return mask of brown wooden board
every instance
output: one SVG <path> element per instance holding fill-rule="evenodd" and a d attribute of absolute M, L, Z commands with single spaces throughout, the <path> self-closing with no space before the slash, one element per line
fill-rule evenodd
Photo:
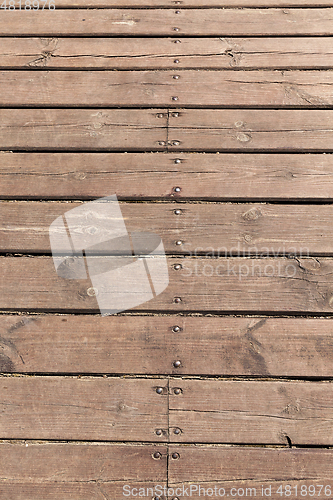
<path fill-rule="evenodd" d="M 298 259 L 278 258 L 248 259 L 235 257 L 230 259 L 195 258 L 189 259 L 167 258 L 169 269 L 169 284 L 165 291 L 153 299 L 135 308 L 137 310 L 178 312 L 185 311 L 194 311 L 284 313 L 304 312 L 309 313 L 333 313 L 333 284 L 332 280 L 333 262 L 330 258 L 312 259 Z M 91 292 L 91 281 L 87 279 L 78 280 L 62 278 L 56 274 L 52 257 L 0 257 L 0 270 L 3 277 L 0 287 L 0 308 L 5 311 L 23 311 L 86 312 L 100 313 L 95 294 Z M 129 273 L 121 279 L 121 287 L 133 287 L 132 278 Z M 176 263 L 181 263 L 182 269 L 173 268 Z"/>
<path fill-rule="evenodd" d="M 197 71 L 185 70 L 180 73 L 173 71 L 127 71 L 123 72 L 105 71 L 64 71 L 50 72 L 22 71 L 0 71 L 0 106 L 53 106 L 72 107 L 86 106 L 99 107 L 111 106 L 134 107 L 147 106 L 167 107 L 173 105 L 180 107 L 245 107 L 249 106 L 270 107 L 298 107 L 313 108 L 333 106 L 333 72 L 289 71 L 285 72 L 269 71 Z"/>
<path fill-rule="evenodd" d="M 230 110 L 184 110 L 171 112 L 169 119 L 164 110 L 114 109 L 110 110 L 16 109 L 0 109 L 0 150 L 70 150 L 86 150 L 149 151 L 156 150 L 167 151 L 266 151 L 333 151 L 333 132 L 332 128 L 333 110 L 246 110 L 242 109 Z"/>
<path fill-rule="evenodd" d="M 333 387 L 332 383 L 310 382 L 218 381 L 186 380 L 170 380 L 169 417 L 170 428 L 180 428 L 182 433 L 173 435 L 173 440 L 192 442 L 283 444 L 287 443 L 286 435 L 293 444 L 311 445 L 332 445 L 333 439 L 331 416 L 333 409 L 332 397 Z M 173 393 L 176 388 L 181 389 L 181 394 Z"/>
<path fill-rule="evenodd" d="M 10 500 L 34 500 L 38 499 L 53 500 L 65 499 L 78 500 L 99 500 L 109 498 L 119 500 L 124 498 L 123 487 L 128 484 L 131 488 L 154 488 L 156 484 L 166 485 L 167 477 L 167 448 L 162 445 L 123 445 L 99 443 L 60 443 L 28 442 L 2 442 L 0 446 L 0 453 L 3 458 L 0 462 L 0 471 L 1 475 L 0 486 L 3 497 Z M 156 459 L 152 458 L 155 453 L 160 453 L 162 458 Z"/>
<path fill-rule="evenodd" d="M 92 0 L 76 0 L 72 1 L 66 0 L 57 0 L 56 5 L 57 8 L 79 8 L 86 7 L 105 8 L 122 7 L 126 8 L 131 7 L 149 8 L 164 7 L 195 7 L 200 8 L 205 7 L 209 8 L 216 7 L 252 7 L 256 8 L 261 7 L 313 7 L 332 6 L 332 0 L 120 0 Z"/>
<path fill-rule="evenodd" d="M 1 38 L 0 60 L 0 68 L 20 68 L 77 69 L 173 69 L 199 68 L 222 69 L 238 68 L 251 69 L 259 68 L 306 69 L 331 69 L 333 65 L 333 50 L 330 38 L 299 37 L 287 38 L 148 38 L 98 38 L 94 39 L 80 38 L 5 38 Z"/>
<path fill-rule="evenodd" d="M 61 35 L 74 36 L 122 36 L 126 35 L 139 36 L 151 35 L 160 36 L 178 36 L 183 35 L 202 36 L 253 36 L 278 35 L 329 36 L 333 34 L 332 8 L 304 9 L 238 9 L 187 9 L 180 10 L 176 7 L 172 9 L 112 9 L 90 10 L 67 9 L 30 11 L 4 11 L 0 19 L 0 31 L 3 36 L 16 36 L 20 35 L 37 36 L 57 36 Z"/>
<path fill-rule="evenodd" d="M 252 151 L 265 150 L 272 151 L 277 150 L 282 151 L 287 150 L 294 151 L 333 150 L 333 139 L 332 128 L 333 112 L 321 110 L 244 110 L 240 109 L 234 110 L 200 110 L 182 110 L 178 112 L 171 113 L 169 121 L 168 136 L 170 149 L 179 151 L 186 150 L 207 151 L 211 150 L 222 151 L 231 150 Z"/>
<path fill-rule="evenodd" d="M 156 387 L 166 387 L 168 381 L 157 379 L 85 378 L 67 377 L 4 377 L 0 378 L 1 393 L 0 404 L 2 408 L 0 424 L 0 434 L 3 439 L 35 439 L 123 441 L 163 441 L 167 440 L 168 415 L 167 396 L 156 393 Z M 158 429 L 164 430 L 160 436 L 155 433 Z"/>
<path fill-rule="evenodd" d="M 124 109 L 104 110 L 58 110 L 46 109 L 42 110 L 2 109 L 0 113 L 0 149 L 26 149 L 30 150 L 41 149 L 67 149 L 71 150 L 80 149 L 86 150 L 93 149 L 101 150 L 113 149 L 126 151 L 128 149 L 147 150 L 166 149 L 168 115 L 162 110 L 129 110 Z"/>
<path fill-rule="evenodd" d="M 0 198 L 5 199 L 88 199 L 103 197 L 115 193 L 119 199 L 129 198 L 136 199 L 162 198 L 180 200 L 189 198 L 195 199 L 274 200 L 333 200 L 333 156 L 329 154 L 227 154 L 193 154 L 155 153 L 151 154 L 131 153 L 14 153 L 0 152 Z M 174 187 L 181 187 L 181 192 L 175 192 Z"/>
<path fill-rule="evenodd" d="M 226 257 L 230 255 L 241 257 L 253 256 L 257 257 L 298 255 L 305 257 L 312 255 L 333 255 L 333 239 L 330 229 L 333 224 L 333 205 L 296 205 L 222 203 L 131 203 L 123 202 L 120 207 L 128 231 L 154 232 L 162 238 L 165 251 L 169 254 L 179 253 L 194 256 L 201 255 L 217 257 Z M 58 216 L 83 205 L 77 202 L 38 202 L 0 201 L 0 253 L 51 253 L 49 230 L 51 224 Z M 91 222 L 96 234 L 108 241 L 109 237 L 106 215 L 103 221 L 106 227 L 98 224 L 98 208 L 91 212 L 96 215 Z M 72 219 L 71 231 L 79 233 L 82 229 L 82 220 L 79 215 L 77 219 Z M 114 219 L 111 211 L 109 221 Z"/>
<path fill-rule="evenodd" d="M 333 454 L 331 449 L 291 449 L 239 447 L 220 446 L 216 445 L 204 446 L 169 445 L 169 452 L 171 456 L 175 453 L 179 453 L 179 458 L 170 460 L 168 470 L 169 486 L 185 483 L 201 484 L 203 488 L 219 486 L 225 488 L 229 494 L 232 487 L 257 486 L 258 490 L 257 497 L 262 497 L 261 484 L 266 489 L 271 483 L 272 487 L 272 499 L 282 498 L 276 491 L 282 483 L 284 489 L 286 484 L 299 485 L 298 495 L 302 484 L 316 484 L 317 492 L 319 491 L 318 484 L 332 485 L 333 465 Z M 203 495 L 199 498 L 209 498 L 209 495 Z M 197 492 L 193 497 L 198 498 Z M 330 495 L 327 489 L 328 498 Z"/>
<path fill-rule="evenodd" d="M 105 318 L 91 316 L 51 315 L 20 316 L 12 315 L 0 315 L 1 352 L 0 361 L 0 372 L 51 373 L 176 374 L 234 376 L 333 377 L 332 319 L 277 318 L 254 317 L 244 318 L 226 317 L 214 318 L 210 317 L 158 316 L 112 316 Z M 179 367 L 174 367 L 174 361 L 182 361 Z"/>

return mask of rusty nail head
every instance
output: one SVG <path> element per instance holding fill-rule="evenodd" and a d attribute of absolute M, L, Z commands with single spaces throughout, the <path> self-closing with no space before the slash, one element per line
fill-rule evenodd
<path fill-rule="evenodd" d="M 177 209 L 174 211 L 175 215 L 179 215 L 183 212 L 179 209 Z"/>
<path fill-rule="evenodd" d="M 173 364 L 175 368 L 177 368 L 181 366 L 181 361 L 178 360 L 173 363 Z"/>
<path fill-rule="evenodd" d="M 183 244 L 184 243 L 180 240 L 178 240 L 177 242 L 176 240 L 176 245 L 179 246 Z"/>
<path fill-rule="evenodd" d="M 174 460 L 179 459 L 180 456 L 179 453 L 174 453 L 173 452 L 172 457 Z"/>
<path fill-rule="evenodd" d="M 177 101 L 178 99 L 178 97 L 177 96 L 173 96 L 172 99 L 173 101 Z"/>
<path fill-rule="evenodd" d="M 157 395 L 158 394 L 162 394 L 163 392 L 163 388 L 161 387 L 157 387 L 156 390 Z"/>
<path fill-rule="evenodd" d="M 177 303 L 181 303 L 182 299 L 179 297 L 175 297 L 174 302 Z"/>
<path fill-rule="evenodd" d="M 181 160 L 179 159 L 175 159 L 174 163 L 176 164 L 180 164 L 181 162 Z"/>
<path fill-rule="evenodd" d="M 180 328 L 177 324 L 176 326 L 174 326 L 172 330 L 173 330 L 173 332 L 177 333 L 181 331 L 181 326 Z"/>
<path fill-rule="evenodd" d="M 159 430 L 156 430 L 156 435 L 161 436 L 163 433 L 161 429 L 157 429 Z"/>
<path fill-rule="evenodd" d="M 179 428 L 175 428 L 174 430 L 174 434 L 178 435 L 181 434 L 181 429 Z"/>
<path fill-rule="evenodd" d="M 174 392 L 175 395 L 180 395 L 182 392 L 183 391 L 179 388 L 175 388 L 173 392 Z"/>
<path fill-rule="evenodd" d="M 160 452 L 156 452 L 153 454 L 153 458 L 156 459 L 160 459 L 162 455 L 161 454 Z"/>

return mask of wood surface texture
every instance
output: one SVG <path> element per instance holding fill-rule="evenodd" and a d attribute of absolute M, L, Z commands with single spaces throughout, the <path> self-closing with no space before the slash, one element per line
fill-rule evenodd
<path fill-rule="evenodd" d="M 13 69 L 45 68 L 50 69 L 121 69 L 125 70 L 146 69 L 186 69 L 191 68 L 214 69 L 254 69 L 259 68 L 286 69 L 331 69 L 333 64 L 333 50 L 330 37 L 268 38 L 199 38 L 63 38 L 17 38 L 3 37 L 1 41 L 0 58 L 0 68 Z"/>
<path fill-rule="evenodd" d="M 0 9 L 0 494 L 6 500 L 117 500 L 140 497 L 162 500 L 198 499 L 224 498 L 332 498 L 333 484 L 333 316 L 333 72 L 333 0 L 56 0 L 56 10 L 10 9 Z M 161 237 L 167 257 L 109 250 L 88 257 L 95 270 L 113 270 L 109 282 L 96 284 L 96 278 L 70 279 L 78 264 L 68 248 L 57 248 L 65 253 L 61 277 L 54 267 L 49 236 L 51 222 L 87 202 L 116 194 L 127 231 L 153 233 Z M 99 292 L 139 289 L 129 265 L 139 258 L 149 271 L 162 262 L 166 263 L 170 284 L 152 299 L 115 315 L 102 317 L 98 302 Z M 89 215 L 96 239 L 109 240 L 110 234 L 91 207 Z M 67 233 L 81 235 L 83 221 L 73 219 Z M 160 274 L 153 283 L 162 288 L 164 277 Z M 123 494 L 126 485 L 132 496 Z"/>
<path fill-rule="evenodd" d="M 118 199 L 149 199 L 182 200 L 186 199 L 199 200 L 304 200 L 324 200 L 331 201 L 333 197 L 333 156 L 329 154 L 225 154 L 146 153 L 15 153 L 0 152 L 0 199 L 91 199 L 107 196 L 111 193 L 117 193 Z M 181 187 L 181 192 L 175 192 L 174 187 Z"/>

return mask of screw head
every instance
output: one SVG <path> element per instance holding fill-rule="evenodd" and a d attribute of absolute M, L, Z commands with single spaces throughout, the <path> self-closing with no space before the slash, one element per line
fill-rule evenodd
<path fill-rule="evenodd" d="M 174 163 L 176 164 L 180 164 L 181 162 L 181 160 L 179 159 L 175 159 Z"/>
<path fill-rule="evenodd" d="M 153 458 L 156 459 L 160 459 L 162 455 L 161 454 L 160 452 L 156 452 L 153 454 Z"/>
<path fill-rule="evenodd" d="M 179 388 L 175 388 L 173 392 L 174 392 L 175 395 L 180 395 L 182 392 L 183 391 Z"/>
<path fill-rule="evenodd" d="M 175 325 L 172 329 L 173 332 L 177 333 L 181 331 L 181 327 L 177 325 Z"/>
<path fill-rule="evenodd" d="M 181 366 L 181 361 L 178 360 L 174 362 L 173 365 L 176 369 L 177 368 Z"/>
<path fill-rule="evenodd" d="M 156 390 L 157 395 L 158 394 L 162 394 L 163 392 L 163 388 L 161 387 L 157 387 Z"/>
<path fill-rule="evenodd" d="M 175 209 L 177 210 L 174 210 L 174 214 L 177 215 L 179 215 L 183 212 L 179 209 Z"/>
<path fill-rule="evenodd" d="M 163 433 L 164 432 L 160 429 L 159 429 L 157 430 L 156 431 L 156 435 L 161 436 Z"/>
<path fill-rule="evenodd" d="M 178 240 L 177 242 L 176 240 L 176 245 L 179 246 L 183 244 L 184 243 L 180 240 Z"/>
<path fill-rule="evenodd" d="M 175 428 L 174 430 L 174 434 L 178 435 L 181 434 L 181 429 L 179 428 Z"/>
<path fill-rule="evenodd" d="M 175 303 L 181 303 L 182 301 L 183 300 L 179 297 L 175 297 L 174 300 Z"/>
<path fill-rule="evenodd" d="M 173 101 L 177 101 L 178 99 L 178 97 L 177 96 L 173 96 L 172 99 Z"/>
<path fill-rule="evenodd" d="M 177 460 L 175 459 L 179 459 L 180 456 L 179 453 L 173 453 L 172 455 L 172 459 Z"/>

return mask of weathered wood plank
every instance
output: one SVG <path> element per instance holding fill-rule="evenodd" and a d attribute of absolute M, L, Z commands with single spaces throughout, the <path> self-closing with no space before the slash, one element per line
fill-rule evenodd
<path fill-rule="evenodd" d="M 231 255 L 242 257 L 253 256 L 257 257 L 298 255 L 305 257 L 312 255 L 333 255 L 333 238 L 330 231 L 333 221 L 333 205 L 289 205 L 214 203 L 184 203 L 177 205 L 170 203 L 131 203 L 123 202 L 120 206 L 128 231 L 153 232 L 161 236 L 165 250 L 168 254 L 180 253 L 194 256 L 201 255 L 219 257 L 227 257 Z M 65 213 L 82 205 L 82 202 L 18 202 L 0 201 L 0 252 L 19 253 L 51 253 L 49 229 L 54 220 Z M 91 225 L 96 225 L 95 231 L 102 237 L 105 230 L 105 241 L 109 240 L 107 218 L 103 219 L 106 229 L 98 224 L 98 211 L 91 211 Z M 72 220 L 71 231 L 79 233 L 82 229 L 82 218 Z M 109 220 L 114 220 L 111 212 Z"/>
<path fill-rule="evenodd" d="M 119 199 L 129 198 L 140 199 L 160 198 L 191 199 L 279 200 L 312 199 L 333 200 L 333 156 L 329 154 L 295 154 L 291 155 L 277 154 L 214 154 L 156 153 L 152 154 L 120 153 L 12 153 L 0 152 L 0 197 L 4 199 L 53 199 L 87 199 L 103 197 L 115 192 Z M 174 187 L 181 187 L 181 192 L 175 193 Z"/>
<path fill-rule="evenodd" d="M 123 498 L 123 487 L 126 483 L 132 488 L 153 487 L 157 484 L 165 485 L 167 478 L 166 466 L 167 450 L 164 445 L 122 445 L 98 443 L 77 443 L 73 444 L 47 443 L 8 443 L 2 442 L 0 446 L 1 456 L 6 458 L 0 461 L 1 478 L 0 483 L 1 492 L 5 498 L 19 500 L 34 500 L 38 499 L 55 500 L 62 498 L 74 500 L 101 500 L 108 498 L 119 500 Z M 162 455 L 160 459 L 153 459 L 153 454 L 158 452 Z"/>
<path fill-rule="evenodd" d="M 200 8 L 205 7 L 209 8 L 216 7 L 276 7 L 315 7 L 332 6 L 332 0 L 121 0 L 121 7 L 146 7 L 150 8 L 163 7 L 196 7 Z M 57 0 L 56 4 L 57 8 L 70 7 L 84 7 L 107 8 L 120 7 L 119 0 Z"/>
<path fill-rule="evenodd" d="M 170 445 L 169 454 L 179 453 L 179 459 L 169 461 L 169 485 L 182 482 L 201 483 L 231 481 L 231 487 L 236 485 L 243 486 L 240 482 L 245 481 L 263 482 L 265 489 L 271 481 L 273 487 L 278 487 L 280 483 L 290 484 L 289 481 L 297 480 L 301 483 L 311 480 L 318 482 L 325 480 L 325 484 L 330 484 L 333 472 L 333 455 L 332 450 L 324 449 L 319 450 L 311 449 L 284 449 L 214 446 L 193 446 Z M 274 495 L 272 490 L 272 498 L 276 498 L 280 495 Z M 228 487 L 227 483 L 220 486 Z M 257 496 L 261 496 L 261 489 Z"/>
<path fill-rule="evenodd" d="M 165 149 L 167 137 L 167 114 L 161 110 L 131 110 L 127 109 L 99 110 L 62 110 L 46 109 L 42 110 L 2 109 L 0 113 L 0 148 L 8 150 L 27 149 L 33 150 L 38 149 L 51 150 L 63 149 L 106 150 L 111 149 L 127 151 L 127 149 L 147 150 Z"/>
<path fill-rule="evenodd" d="M 333 110 L 208 110 L 193 109 L 172 112 L 168 121 L 167 113 L 157 109 L 150 110 L 114 109 L 109 110 L 17 109 L 0 109 L 0 150 L 70 150 L 102 151 L 107 150 L 128 151 L 132 150 L 191 151 L 310 151 L 333 151 Z"/>
<path fill-rule="evenodd" d="M 311 69 L 312 68 L 331 69 L 333 65 L 333 50 L 330 38 L 206 38 L 100 38 L 96 39 L 76 38 L 9 38 L 3 37 L 1 41 L 0 58 L 0 68 L 24 68 L 28 67 L 58 69 L 146 69 L 165 69 L 208 68 L 212 69 L 249 68 Z"/>
<path fill-rule="evenodd" d="M 259 381 L 253 382 L 233 381 L 171 380 L 170 387 L 169 408 L 170 412 L 169 421 L 171 427 L 180 428 L 182 432 L 174 435 L 173 440 L 188 442 L 252 443 L 283 444 L 288 443 L 286 436 L 295 444 L 310 445 L 331 445 L 333 441 L 333 434 L 331 422 L 333 407 L 333 387 L 332 383 L 310 382 L 269 382 Z M 181 388 L 181 394 L 173 393 L 176 388 Z"/>
<path fill-rule="evenodd" d="M 1 393 L 0 403 L 1 407 L 0 431 L 3 439 L 54 439 L 61 440 L 166 441 L 167 431 L 162 432 L 161 436 L 156 434 L 156 429 L 168 429 L 168 415 L 167 399 L 164 395 L 157 394 L 156 387 L 167 385 L 167 381 L 151 379 L 91 378 L 43 377 L 4 377 L 0 379 Z"/>
<path fill-rule="evenodd" d="M 312 377 L 333 377 L 332 319 L 274 318 L 192 317 L 126 316 L 103 318 L 91 316 L 29 316 L 1 315 L 0 320 L 1 349 L 0 372 L 49 373 L 106 373 L 220 375 Z M 176 360 L 182 361 L 180 367 L 173 367 Z"/>
<path fill-rule="evenodd" d="M 165 291 L 153 299 L 135 308 L 137 310 L 178 312 L 183 311 L 195 311 L 285 313 L 305 312 L 310 313 L 331 313 L 333 305 L 332 286 L 333 260 L 328 258 L 298 260 L 283 258 L 247 259 L 241 258 L 223 259 L 200 258 L 192 259 L 182 259 L 168 258 L 170 283 Z M 88 292 L 92 285 L 90 280 L 68 280 L 57 276 L 51 257 L 0 257 L 0 270 L 3 277 L 0 287 L 0 309 L 10 311 L 42 311 L 47 310 L 57 312 L 99 312 L 96 296 Z M 131 276 L 122 277 L 122 287 L 134 287 Z M 175 263 L 181 263 L 182 269 L 174 269 Z"/>
<path fill-rule="evenodd" d="M 169 121 L 168 136 L 173 150 L 218 151 L 236 150 L 253 151 L 263 150 L 270 151 L 300 150 L 307 151 L 322 150 L 333 151 L 333 131 L 332 127 L 333 113 L 330 117 L 331 111 L 317 110 L 272 110 L 268 111 L 258 110 L 196 110 L 192 109 L 171 113 Z"/>
<path fill-rule="evenodd" d="M 301 107 L 310 108 L 327 107 L 333 105 L 333 71 L 322 72 L 298 71 L 279 72 L 275 71 L 199 71 L 183 70 L 180 75 L 174 71 L 161 72 L 157 71 L 92 71 L 58 71 L 54 72 L 18 71 L 0 71 L 0 106 L 60 106 L 64 107 L 83 106 L 99 107 L 112 106 L 133 107 L 148 106 L 167 107 L 172 105 L 178 107 L 246 107 L 250 106 L 269 107 Z"/>
<path fill-rule="evenodd" d="M 240 9 L 191 9 L 177 10 L 175 9 L 121 9 L 79 10 L 75 9 L 34 11 L 20 11 L 6 12 L 0 19 L 0 31 L 3 36 L 16 36 L 20 35 L 37 36 L 59 36 L 63 35 L 76 36 L 106 36 L 123 35 L 143 36 L 147 35 L 164 36 L 179 35 L 208 36 L 244 36 L 281 35 L 328 36 L 333 34 L 332 8 L 304 9 Z"/>

